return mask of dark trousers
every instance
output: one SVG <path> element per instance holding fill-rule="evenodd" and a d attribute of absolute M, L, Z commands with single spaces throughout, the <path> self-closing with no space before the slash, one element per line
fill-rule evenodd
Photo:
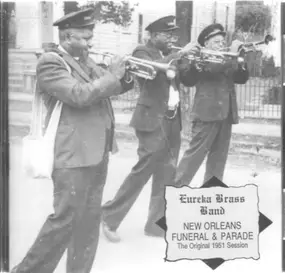
<path fill-rule="evenodd" d="M 206 182 L 214 176 L 222 181 L 228 154 L 232 129 L 232 124 L 229 118 L 224 120 L 211 122 L 205 122 L 197 120 L 193 121 L 192 128 L 192 134 L 188 149 L 187 149 L 178 165 L 175 180 L 175 185 L 189 185 L 202 163 L 207 154 L 206 169 L 204 179 L 204 183 Z"/>
<path fill-rule="evenodd" d="M 67 251 L 67 273 L 87 273 L 91 271 L 92 266 L 97 248 L 99 237 L 101 214 L 101 205 L 103 190 L 105 184 L 108 164 L 108 155 L 106 155 L 102 162 L 96 166 L 67 169 L 59 169 L 54 171 L 52 177 L 54 184 L 54 214 L 49 215 L 34 243 L 23 260 L 19 265 L 16 271 L 18 273 L 50 273 L 54 271 L 66 249 Z"/>
<path fill-rule="evenodd" d="M 174 178 L 181 141 L 180 134 L 180 122 L 177 116 L 174 120 L 164 119 L 156 130 L 152 132 L 136 131 L 139 144 L 137 152 L 139 157 L 138 161 L 124 181 L 114 198 L 103 206 L 103 219 L 112 230 L 116 230 L 119 226 L 135 202 L 142 190 L 144 186 L 152 176 L 152 184 L 148 218 L 147 222 L 145 226 L 145 231 L 162 234 L 162 230 L 154 223 L 164 215 L 165 207 L 164 195 L 165 189 L 165 185 L 170 185 Z"/>

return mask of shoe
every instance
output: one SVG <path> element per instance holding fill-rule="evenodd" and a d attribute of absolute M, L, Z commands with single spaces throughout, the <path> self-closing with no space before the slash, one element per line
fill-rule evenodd
<path fill-rule="evenodd" d="M 164 232 L 161 232 L 147 231 L 145 229 L 144 233 L 146 236 L 160 238 L 164 238 L 165 236 Z"/>
<path fill-rule="evenodd" d="M 107 239 L 111 242 L 116 243 L 121 241 L 121 239 L 119 235 L 117 234 L 116 230 L 111 230 L 111 228 L 104 222 L 102 222 L 102 227 L 103 233 Z"/>

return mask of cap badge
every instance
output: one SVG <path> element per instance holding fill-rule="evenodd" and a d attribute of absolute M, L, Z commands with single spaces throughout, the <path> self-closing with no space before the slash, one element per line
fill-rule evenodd
<path fill-rule="evenodd" d="M 174 27 L 175 25 L 175 21 L 171 21 L 173 22 L 168 22 L 167 25 L 169 27 Z"/>

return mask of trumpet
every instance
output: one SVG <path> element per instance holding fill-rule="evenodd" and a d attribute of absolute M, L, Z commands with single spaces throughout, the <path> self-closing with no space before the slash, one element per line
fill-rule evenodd
<path fill-rule="evenodd" d="M 244 43 L 239 46 L 238 51 L 244 51 L 244 53 L 253 51 L 257 51 L 259 45 L 263 45 L 263 44 L 267 45 L 271 42 L 275 40 L 275 39 L 272 35 L 268 34 L 267 34 L 263 40 L 256 42 Z"/>
<path fill-rule="evenodd" d="M 128 82 L 131 82 L 135 76 L 146 79 L 151 80 L 152 80 L 156 77 L 158 72 L 164 72 L 168 78 L 170 80 L 176 77 L 176 69 L 174 65 L 172 65 L 172 62 L 168 63 L 168 64 L 156 62 L 138 58 L 131 56 L 125 56 L 126 63 L 126 67 L 127 75 L 125 80 Z M 114 56 L 114 54 L 105 52 L 95 51 L 89 51 L 89 53 L 95 55 L 103 57 L 103 61 L 105 58 L 112 59 Z"/>
<path fill-rule="evenodd" d="M 210 62 L 215 63 L 219 63 L 223 64 L 226 60 L 227 58 L 236 59 L 238 63 L 242 63 L 244 62 L 244 58 L 241 53 L 241 52 L 220 51 L 216 51 L 207 49 L 202 49 L 202 54 L 204 58 Z"/>
<path fill-rule="evenodd" d="M 187 59 L 191 62 L 195 61 L 197 66 L 201 69 L 201 66 L 205 65 L 207 63 L 216 63 L 221 64 L 225 63 L 227 59 L 236 59 L 239 64 L 244 64 L 245 60 L 245 54 L 252 51 L 256 51 L 258 50 L 258 46 L 263 44 L 268 45 L 271 41 L 276 40 L 269 34 L 265 36 L 265 38 L 261 41 L 241 44 L 239 47 L 237 52 L 225 51 L 216 51 L 204 48 L 202 48 L 199 52 L 195 51 L 188 53 L 186 56 L 182 57 Z M 180 47 L 172 46 L 173 51 L 174 50 L 181 50 L 182 48 Z M 226 49 L 225 47 L 224 50 Z"/>
<path fill-rule="evenodd" d="M 156 77 L 158 72 L 164 72 L 166 75 L 168 79 L 174 79 L 176 75 L 176 70 L 175 66 L 172 65 L 172 62 L 168 63 L 161 63 L 153 61 L 146 60 L 138 58 L 131 56 L 127 56 L 126 66 L 127 64 L 126 69 L 131 75 L 140 77 L 146 79 L 152 80 Z"/>
<path fill-rule="evenodd" d="M 114 54 L 106 52 L 97 51 L 93 50 L 89 50 L 88 53 L 89 54 L 96 56 L 98 56 L 102 58 L 103 56 L 103 60 L 104 62 L 106 58 L 107 58 L 111 60 L 114 56 Z"/>
<path fill-rule="evenodd" d="M 208 63 L 224 64 L 226 62 L 227 58 L 236 58 L 239 63 L 243 63 L 244 59 L 239 52 L 236 53 L 232 52 L 220 51 L 216 51 L 204 48 L 201 49 L 201 50 L 188 53 L 187 55 L 181 58 L 185 58 L 191 62 L 195 62 L 197 67 L 200 69 L 204 65 Z M 172 49 L 177 50 L 183 49 L 181 47 L 177 47 L 173 46 Z"/>

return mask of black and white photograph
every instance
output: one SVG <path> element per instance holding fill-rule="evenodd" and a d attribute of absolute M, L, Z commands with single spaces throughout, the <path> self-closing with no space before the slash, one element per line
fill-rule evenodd
<path fill-rule="evenodd" d="M 26 1 L 8 2 L 8 13 L 9 183 L 9 269 L 11 273 L 54 273 L 179 272 L 282 272 L 282 245 L 283 231 L 281 138 L 282 110 L 282 63 L 281 48 L 284 37 L 282 32 L 281 5 L 280 0 L 248 1 L 227 0 L 159 1 L 142 0 L 120 1 Z"/>

